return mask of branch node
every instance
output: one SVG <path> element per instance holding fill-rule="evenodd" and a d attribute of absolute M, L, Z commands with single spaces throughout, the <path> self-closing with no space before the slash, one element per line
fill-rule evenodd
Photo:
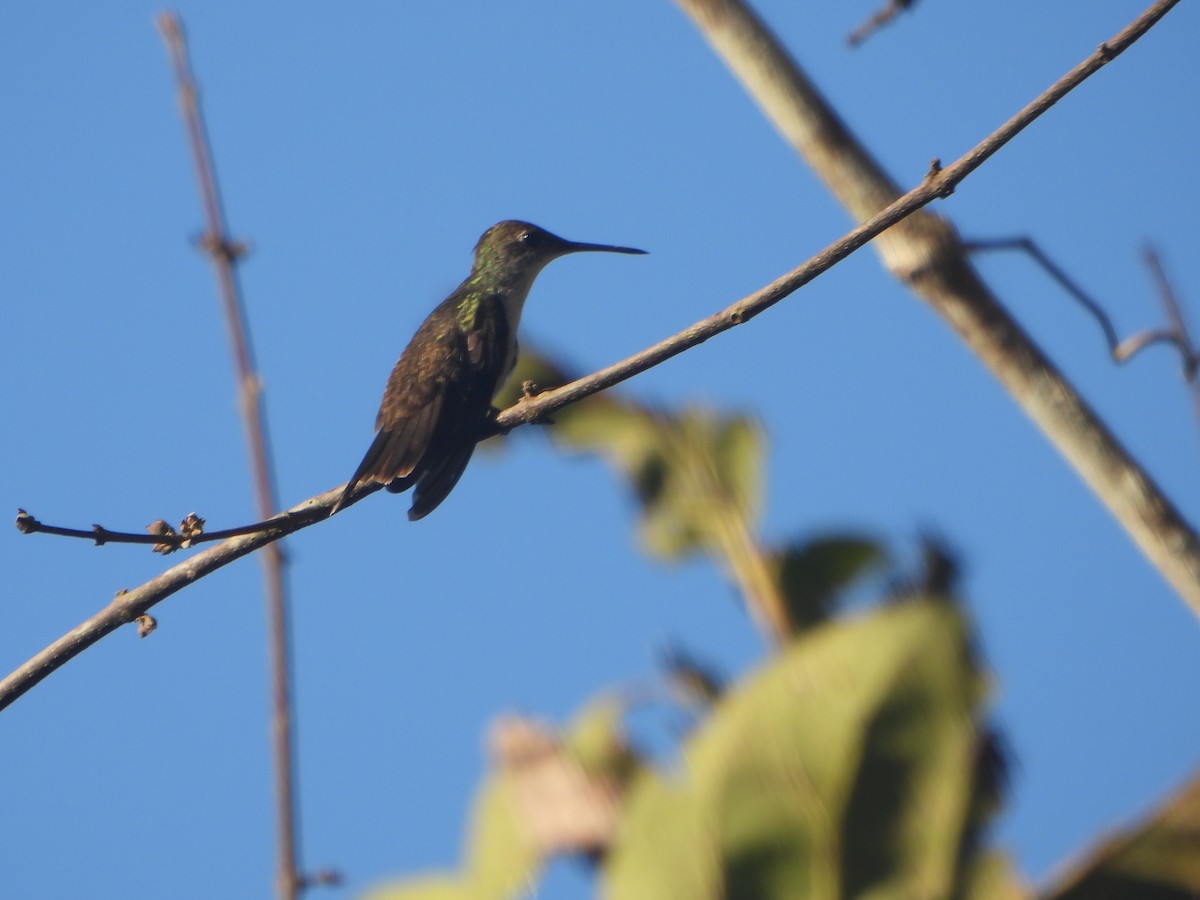
<path fill-rule="evenodd" d="M 238 240 L 231 240 L 218 233 L 207 232 L 194 239 L 194 243 L 203 253 L 227 264 L 233 264 L 248 254 L 248 246 L 246 242 Z"/>
<path fill-rule="evenodd" d="M 203 530 L 206 520 L 198 516 L 195 512 L 191 512 L 182 520 L 179 531 L 183 539 L 179 546 L 185 549 L 190 548 L 195 543 L 195 539 L 199 537 L 203 534 Z"/>
<path fill-rule="evenodd" d="M 139 638 L 145 638 L 155 631 L 158 623 L 154 617 L 148 614 L 144 614 L 139 616 L 134 620 L 138 626 L 137 631 Z"/>
<path fill-rule="evenodd" d="M 154 536 L 169 538 L 178 537 L 178 532 L 163 519 L 159 519 L 146 527 L 147 532 Z M 173 541 L 156 542 L 152 547 L 152 552 L 159 553 L 165 555 L 172 553 L 179 549 L 180 544 Z"/>
<path fill-rule="evenodd" d="M 534 400 L 543 390 L 532 380 L 524 380 L 522 384 L 522 394 L 517 403 L 521 403 Z M 531 420 L 527 424 L 548 426 L 555 424 L 554 419 L 548 414 L 542 414 Z M 494 424 L 493 428 L 500 429 L 497 433 L 506 434 L 513 429 Z M 493 410 L 492 421 L 499 414 L 500 410 Z"/>
<path fill-rule="evenodd" d="M 335 869 L 330 868 L 317 870 L 302 876 L 299 883 L 300 891 L 315 887 L 339 887 L 345 882 L 342 873 Z"/>

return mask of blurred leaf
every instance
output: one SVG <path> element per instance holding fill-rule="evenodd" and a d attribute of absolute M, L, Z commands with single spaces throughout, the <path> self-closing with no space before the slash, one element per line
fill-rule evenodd
<path fill-rule="evenodd" d="M 776 642 L 790 634 L 786 605 L 756 534 L 764 497 L 764 440 L 759 425 L 747 416 L 720 414 L 700 406 L 677 411 L 658 410 L 638 403 L 610 390 L 578 402 L 554 414 L 556 425 L 548 433 L 562 449 L 601 455 L 628 481 L 640 505 L 639 536 L 650 555 L 674 561 L 702 551 L 717 561 L 735 584 L 754 620 Z M 531 353 L 525 353 L 498 402 L 508 403 L 520 396 L 518 385 L 527 378 L 546 388 L 571 380 L 569 372 Z"/>
<path fill-rule="evenodd" d="M 517 716 L 503 717 L 493 725 L 489 739 L 492 770 L 481 788 L 475 804 L 464 863 L 459 872 L 394 882 L 367 895 L 367 900 L 504 900 L 530 895 L 547 856 L 564 853 L 590 856 L 607 848 L 619 819 L 621 787 L 638 772 L 641 764 L 624 739 L 624 703 L 613 697 L 601 697 L 583 708 L 564 736 L 535 720 Z"/>
<path fill-rule="evenodd" d="M 941 537 L 928 532 L 921 535 L 921 568 L 917 591 L 925 595 L 953 595 L 957 590 L 960 573 L 960 565 L 957 557 L 948 544 Z"/>
<path fill-rule="evenodd" d="M 820 537 L 803 544 L 792 544 L 776 554 L 773 564 L 788 608 L 790 622 L 795 630 L 809 627 L 827 618 L 834 610 L 843 593 L 856 581 L 887 562 L 887 552 L 879 542 L 861 535 L 846 534 Z"/>
<path fill-rule="evenodd" d="M 962 900 L 1025 900 L 1031 896 L 1031 892 L 1023 880 L 1014 870 L 1011 862 L 1006 855 L 998 852 L 985 852 L 976 856 L 965 866 L 960 879 L 961 887 L 952 894 Z"/>
<path fill-rule="evenodd" d="M 676 559 L 696 551 L 721 551 L 727 524 L 721 520 L 740 516 L 750 529 L 761 512 L 763 500 L 763 442 L 760 427 L 746 416 L 724 416 L 700 407 L 674 412 L 653 409 L 622 397 L 617 391 L 606 391 L 558 411 L 550 435 L 560 446 L 574 451 L 600 454 L 628 479 L 642 507 L 641 535 L 649 551 L 665 559 Z M 573 380 L 571 372 L 534 353 L 525 351 L 497 403 L 508 404 L 519 398 L 522 381 L 531 380 L 544 390 Z"/>
<path fill-rule="evenodd" d="M 948 896 L 959 878 L 960 854 L 978 757 L 977 708 L 984 693 L 958 610 L 948 604 L 913 601 L 875 611 L 859 620 L 824 625 L 796 639 L 765 669 L 728 691 L 687 746 L 683 771 L 675 776 L 646 773 L 630 785 L 621 835 L 605 863 L 608 898 L 768 898 L 862 896 L 885 897 Z"/>
<path fill-rule="evenodd" d="M 651 415 L 635 406 L 606 400 L 597 402 L 584 401 L 572 416 L 565 418 L 558 416 L 558 424 L 551 430 L 551 436 L 561 447 L 578 452 L 602 454 L 622 474 L 634 478 L 656 452 L 654 421 Z"/>
<path fill-rule="evenodd" d="M 523 396 L 523 385 L 530 381 L 538 392 L 554 389 L 573 380 L 577 376 L 558 365 L 549 357 L 524 347 L 520 353 L 516 365 L 509 377 L 494 397 L 494 405 L 498 408 L 503 409 L 518 401 Z"/>
<path fill-rule="evenodd" d="M 538 847 L 529 832 L 521 827 L 514 795 L 514 786 L 510 778 L 501 774 L 488 777 L 480 792 L 473 814 L 465 861 L 465 879 L 475 900 L 512 897 L 527 889 L 538 877 L 543 860 Z"/>
<path fill-rule="evenodd" d="M 678 703 L 686 707 L 709 706 L 723 694 L 725 686 L 724 680 L 714 669 L 697 659 L 682 647 L 670 647 L 662 653 L 662 664 L 666 671 L 666 676 Z"/>
<path fill-rule="evenodd" d="M 753 522 L 761 516 L 764 496 L 764 480 L 763 476 L 765 452 L 762 430 L 754 420 L 744 416 L 732 416 L 718 417 L 715 413 L 693 410 L 687 415 L 703 429 L 697 439 L 705 446 L 706 456 L 711 454 L 715 477 L 715 488 L 723 492 L 730 505 L 748 521 Z"/>
<path fill-rule="evenodd" d="M 1121 898 L 1137 898 L 1141 900 L 1186 900 L 1200 896 L 1200 777 L 1195 777 L 1146 821 L 1119 834 L 1102 843 L 1060 883 L 1041 895 L 1049 900 L 1117 900 Z"/>
<path fill-rule="evenodd" d="M 508 900 L 526 895 L 539 875 L 543 860 L 535 839 L 528 828 L 522 826 L 514 781 L 502 772 L 489 775 L 480 789 L 475 802 L 463 866 L 458 872 L 439 876 L 424 876 L 389 883 L 366 895 L 366 900 Z"/>
<path fill-rule="evenodd" d="M 654 464 L 660 471 L 656 493 L 639 492 L 643 503 L 642 536 L 650 551 L 664 558 L 675 559 L 700 550 L 727 555 L 734 551 L 732 535 L 752 532 L 762 505 L 762 434 L 756 424 L 744 416 L 721 416 L 709 410 L 693 408 L 674 415 L 656 414 L 653 418 Z"/>
<path fill-rule="evenodd" d="M 615 697 L 605 696 L 591 702 L 583 708 L 570 725 L 563 739 L 563 747 L 591 776 L 611 776 L 623 783 L 632 773 L 632 769 L 638 765 L 637 757 L 631 752 L 626 739 L 623 721 L 626 710 L 624 703 Z"/>
<path fill-rule="evenodd" d="M 362 900 L 485 900 L 467 885 L 451 876 L 424 876 L 416 879 L 390 883 L 371 890 L 362 896 Z"/>
<path fill-rule="evenodd" d="M 908 571 L 898 567 L 891 575 L 891 582 L 885 599 L 893 600 L 916 596 L 953 598 L 957 593 L 961 575 L 961 566 L 958 556 L 944 539 L 934 532 L 923 531 L 919 538 L 919 557 L 915 565 Z"/>
<path fill-rule="evenodd" d="M 984 726 L 976 747 L 976 755 L 970 801 L 963 831 L 962 856 L 965 861 L 980 852 L 987 827 L 1001 807 L 1008 782 L 1009 758 L 1011 754 L 1001 733 L 995 728 Z M 968 868 L 960 873 L 964 885 L 966 880 L 979 877 L 979 873 Z M 968 884 L 961 892 L 966 896 L 970 893 Z"/>

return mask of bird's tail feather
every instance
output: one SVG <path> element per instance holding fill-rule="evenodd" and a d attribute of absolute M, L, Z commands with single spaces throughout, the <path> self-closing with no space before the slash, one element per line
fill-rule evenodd
<path fill-rule="evenodd" d="M 446 452 L 421 475 L 414 492 L 413 502 L 408 514 L 409 521 L 417 521 L 430 513 L 442 502 L 455 486 L 462 475 L 473 454 L 476 444 L 474 440 L 466 440 Z"/>

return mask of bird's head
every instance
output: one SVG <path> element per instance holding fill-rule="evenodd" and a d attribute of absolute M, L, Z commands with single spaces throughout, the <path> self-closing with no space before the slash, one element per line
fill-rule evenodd
<path fill-rule="evenodd" d="M 631 254 L 644 254 L 642 250 L 619 246 L 574 242 L 559 237 L 531 223 L 507 219 L 494 225 L 483 234 L 476 245 L 473 274 L 503 279 L 531 279 L 549 262 L 563 255 L 578 252 L 607 252 Z"/>

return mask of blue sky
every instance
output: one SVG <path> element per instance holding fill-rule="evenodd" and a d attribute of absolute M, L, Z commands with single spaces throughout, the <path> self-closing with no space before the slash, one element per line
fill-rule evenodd
<path fill-rule="evenodd" d="M 542 275 L 525 311 L 524 334 L 585 370 L 612 362 L 696 321 L 792 267 L 849 229 L 847 217 L 768 126 L 679 11 L 668 2 L 291 5 L 218 3 L 183 5 L 232 229 L 255 248 L 243 271 L 285 504 L 344 482 L 365 450 L 385 376 L 419 320 L 465 275 L 477 235 L 497 219 L 524 217 L 572 239 L 646 247 L 643 259 L 587 255 L 558 262 Z M 969 599 L 995 679 L 995 711 L 1019 759 L 997 839 L 1034 878 L 1103 830 L 1144 811 L 1192 771 L 1200 757 L 1200 633 L 1192 616 L 1040 434 L 941 322 L 861 253 L 760 318 L 640 377 L 623 388 L 642 400 L 752 411 L 770 436 L 768 539 L 863 528 L 905 550 L 921 528 L 937 529 L 963 554 Z M 482 734 L 495 715 L 516 709 L 559 722 L 601 688 L 651 676 L 657 647 L 677 639 L 736 674 L 763 649 L 720 576 L 703 562 L 664 567 L 637 550 L 631 497 L 598 462 L 558 457 L 532 429 L 501 455 L 478 458 L 446 505 L 416 526 L 405 521 L 406 499 L 380 495 L 291 540 L 304 860 L 348 873 L 346 896 L 387 875 L 452 865 L 482 761 Z M 0 167 L 5 417 L 11 437 L 0 446 L 0 499 L 52 523 L 131 529 L 198 510 L 215 529 L 251 518 L 252 507 L 225 337 L 207 264 L 188 244 L 202 223 L 153 4 L 8 4 L 0 14 Z M 272 845 L 260 570 L 243 560 L 158 607 L 159 632 L 141 642 L 126 628 L 70 663 L 0 716 L 0 807 L 6 811 L 5 890 L 22 897 L 255 896 L 269 890 Z M 1075 92 L 936 207 L 969 238 L 1029 234 L 1107 304 L 1122 334 L 1163 321 L 1138 249 L 1152 240 L 1185 301 L 1197 304 L 1197 6 L 1183 3 L 1138 45 Z M 954 160 L 1143 9 L 1140 1 L 923 5 L 855 52 L 842 39 L 876 3 L 802 4 L 773 0 L 757 7 L 900 184 L 916 184 L 933 156 Z M 990 284 L 1193 522 L 1200 519 L 1198 430 L 1173 356 L 1159 348 L 1119 369 L 1108 361 L 1098 328 L 1024 258 L 994 255 L 979 262 Z M 0 665 L 7 671 L 169 562 L 140 550 L 21 535 L 0 529 L 5 580 Z M 573 896 L 583 882 L 560 871 L 545 896 Z"/>

